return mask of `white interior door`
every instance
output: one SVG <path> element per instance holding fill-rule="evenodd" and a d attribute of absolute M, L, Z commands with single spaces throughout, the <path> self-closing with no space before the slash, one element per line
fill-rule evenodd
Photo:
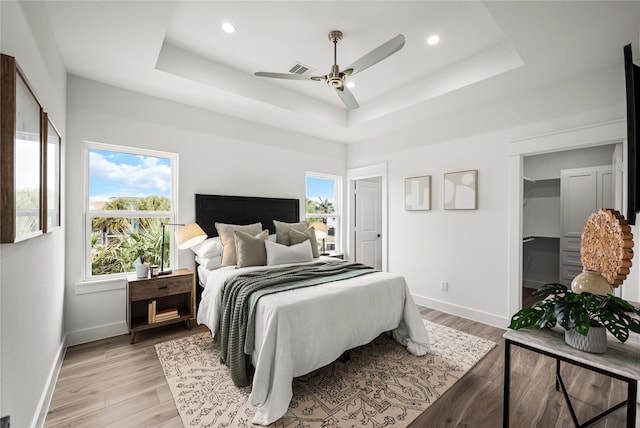
<path fill-rule="evenodd" d="M 382 241 L 381 237 L 382 229 L 382 204 L 381 179 L 373 179 L 359 180 L 355 181 L 355 222 L 354 226 L 355 242 L 355 261 L 378 269 L 382 269 Z"/>

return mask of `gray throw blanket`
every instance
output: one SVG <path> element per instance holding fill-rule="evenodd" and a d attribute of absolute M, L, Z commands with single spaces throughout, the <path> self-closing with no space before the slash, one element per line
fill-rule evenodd
<path fill-rule="evenodd" d="M 253 319 L 255 306 L 259 298 L 265 295 L 297 288 L 306 287 L 354 277 L 374 272 L 373 268 L 361 264 L 336 260 L 334 261 L 282 267 L 273 269 L 253 271 L 230 278 L 225 282 L 223 291 L 220 324 L 216 338 L 221 350 L 221 359 L 230 369 L 232 380 L 236 386 L 246 386 L 250 384 L 247 373 L 248 357 L 245 353 L 245 339 L 250 342 L 247 347 L 247 355 L 253 351 L 254 329 L 254 323 Z"/>

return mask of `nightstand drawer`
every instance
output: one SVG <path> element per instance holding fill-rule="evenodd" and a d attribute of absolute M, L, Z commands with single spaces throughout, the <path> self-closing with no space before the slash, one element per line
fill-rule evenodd
<path fill-rule="evenodd" d="M 160 278 L 153 278 L 153 280 L 148 280 L 134 281 L 130 282 L 130 297 L 131 301 L 136 301 L 167 296 L 184 293 L 191 292 L 192 288 L 192 283 L 193 277 L 190 275 L 187 276 Z"/>

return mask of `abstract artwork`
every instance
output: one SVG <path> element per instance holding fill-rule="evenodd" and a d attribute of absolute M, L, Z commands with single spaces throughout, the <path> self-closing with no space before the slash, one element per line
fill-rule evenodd
<path fill-rule="evenodd" d="M 453 172 L 444 174 L 444 209 L 449 210 L 454 210 L 477 209 L 477 186 L 478 170 L 470 170 L 465 171 Z"/>
<path fill-rule="evenodd" d="M 420 177 L 415 177 L 405 178 L 405 197 L 404 202 L 405 210 L 431 210 L 431 176 L 422 176 Z"/>

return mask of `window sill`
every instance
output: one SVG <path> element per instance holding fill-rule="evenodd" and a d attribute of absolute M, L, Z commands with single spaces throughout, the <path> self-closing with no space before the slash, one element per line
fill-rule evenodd
<path fill-rule="evenodd" d="M 127 280 L 135 279 L 135 272 L 130 274 L 117 277 L 83 281 L 75 285 L 75 294 L 77 295 L 95 293 L 117 290 L 126 289 Z"/>

